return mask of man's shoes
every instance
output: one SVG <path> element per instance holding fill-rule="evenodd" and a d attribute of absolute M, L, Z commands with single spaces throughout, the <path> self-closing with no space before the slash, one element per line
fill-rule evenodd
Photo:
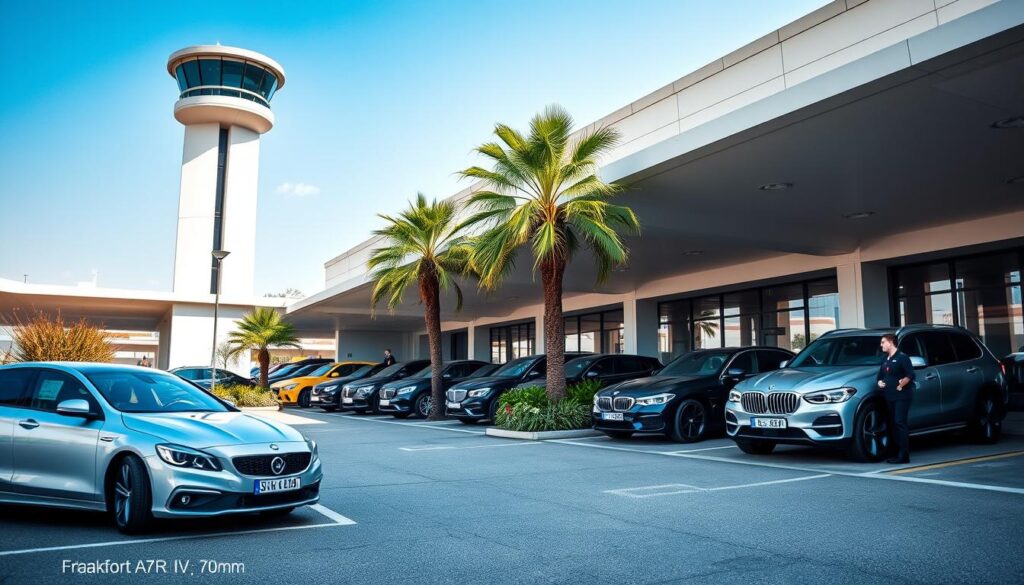
<path fill-rule="evenodd" d="M 910 462 L 909 457 L 891 457 L 885 461 L 890 464 L 906 464 Z"/>

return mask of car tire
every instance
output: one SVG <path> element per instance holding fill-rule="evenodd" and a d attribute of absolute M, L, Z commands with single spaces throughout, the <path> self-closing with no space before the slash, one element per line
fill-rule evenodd
<path fill-rule="evenodd" d="M 147 529 L 152 520 L 151 505 L 152 496 L 145 465 L 139 458 L 133 455 L 128 455 L 120 460 L 113 472 L 109 500 L 115 523 L 119 531 L 125 534 L 139 534 Z"/>
<path fill-rule="evenodd" d="M 420 394 L 420 395 L 415 401 L 413 411 L 417 417 L 425 419 L 429 417 L 433 409 L 432 402 L 433 402 L 431 392 L 427 391 Z"/>
<path fill-rule="evenodd" d="M 668 435 L 672 441 L 682 443 L 693 443 L 701 441 L 705 438 L 708 424 L 708 416 L 707 409 L 704 404 L 697 400 L 691 399 L 686 399 L 677 407 Z"/>
<path fill-rule="evenodd" d="M 613 439 L 620 440 L 626 440 L 631 438 L 634 433 L 630 431 L 602 431 L 604 434 Z"/>
<path fill-rule="evenodd" d="M 995 444 L 1000 440 L 1002 433 L 1002 412 L 994 392 L 989 391 L 982 394 L 978 399 L 975 410 L 969 423 L 968 432 L 972 441 L 981 444 Z"/>
<path fill-rule="evenodd" d="M 490 405 L 488 409 L 488 418 L 493 426 L 496 424 L 496 416 L 499 406 L 499 401 L 497 396 L 492 400 Z"/>
<path fill-rule="evenodd" d="M 736 440 L 737 445 L 744 453 L 754 455 L 770 455 L 774 450 L 777 444 L 773 441 L 750 440 Z"/>
<path fill-rule="evenodd" d="M 311 390 L 308 388 L 303 388 L 299 393 L 297 399 L 297 405 L 301 408 L 310 408 L 310 400 Z"/>
<path fill-rule="evenodd" d="M 859 410 L 854 420 L 852 436 L 846 449 L 847 457 L 853 461 L 875 463 L 883 460 L 889 455 L 890 441 L 888 416 L 885 405 L 881 402 L 875 401 L 867 404 Z"/>
<path fill-rule="evenodd" d="M 281 508 L 270 510 L 265 510 L 260 512 L 260 515 L 266 517 L 282 517 L 286 516 L 290 514 L 295 510 L 294 506 L 291 507 Z"/>

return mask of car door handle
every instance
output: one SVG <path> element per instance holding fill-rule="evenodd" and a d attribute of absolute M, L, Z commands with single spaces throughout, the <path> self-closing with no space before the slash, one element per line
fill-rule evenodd
<path fill-rule="evenodd" d="M 33 429 L 39 427 L 39 423 L 32 419 L 25 419 L 27 420 L 22 420 L 17 423 L 21 426 L 26 429 Z"/>
<path fill-rule="evenodd" d="M 936 378 L 937 376 L 936 374 L 932 373 L 925 375 L 925 380 L 932 380 Z"/>
<path fill-rule="evenodd" d="M 981 370 L 979 368 L 975 366 L 970 366 L 972 367 L 967 368 L 966 372 L 969 373 L 975 373 Z"/>

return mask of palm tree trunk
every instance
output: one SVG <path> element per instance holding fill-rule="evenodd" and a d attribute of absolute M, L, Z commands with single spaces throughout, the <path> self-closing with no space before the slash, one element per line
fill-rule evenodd
<path fill-rule="evenodd" d="M 432 265 L 424 264 L 419 277 L 419 286 L 421 300 L 424 306 L 425 320 L 428 338 L 431 366 L 431 386 L 432 408 L 428 420 L 444 420 L 444 392 L 442 374 L 443 367 L 441 345 L 440 314 L 439 283 Z"/>
<path fill-rule="evenodd" d="M 566 389 L 564 366 L 565 358 L 565 344 L 564 321 L 562 308 L 563 278 L 566 265 L 565 258 L 556 253 L 540 263 L 544 302 L 544 332 L 546 363 L 546 392 L 550 401 L 555 402 L 565 397 Z"/>
<path fill-rule="evenodd" d="M 258 359 L 260 371 L 259 382 L 260 387 L 264 388 L 268 388 L 268 373 L 270 362 L 270 355 L 269 350 L 265 348 L 258 349 Z"/>

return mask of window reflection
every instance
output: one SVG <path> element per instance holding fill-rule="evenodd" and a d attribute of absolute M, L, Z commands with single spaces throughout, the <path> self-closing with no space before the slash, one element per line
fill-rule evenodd
<path fill-rule="evenodd" d="M 175 67 L 175 75 L 182 98 L 200 95 L 221 95 L 246 99 L 269 107 L 269 102 L 278 87 L 277 77 L 273 72 L 257 63 L 229 59 L 205 57 L 184 61 Z"/>

